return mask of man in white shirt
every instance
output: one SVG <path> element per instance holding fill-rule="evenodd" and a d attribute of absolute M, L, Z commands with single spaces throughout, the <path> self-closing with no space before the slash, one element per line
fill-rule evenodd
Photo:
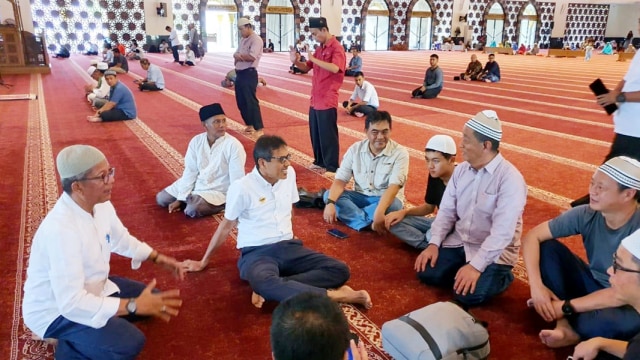
<path fill-rule="evenodd" d="M 147 78 L 140 80 L 135 80 L 134 83 L 138 84 L 140 91 L 148 90 L 149 91 L 158 91 L 164 89 L 165 83 L 163 75 L 161 69 L 157 65 L 151 64 L 147 58 L 140 59 L 140 65 L 142 69 L 147 71 Z"/>
<path fill-rule="evenodd" d="M 346 110 L 348 114 L 360 117 L 365 116 L 377 110 L 379 103 L 377 92 L 372 84 L 365 80 L 364 75 L 361 71 L 357 71 L 354 75 L 355 84 L 356 84 L 352 95 L 349 101 L 343 102 L 343 106 Z M 359 99 L 359 103 L 355 101 Z"/>
<path fill-rule="evenodd" d="M 210 258 L 218 247 L 222 244 L 234 227 L 238 225 L 237 248 L 241 250 L 241 257 L 238 263 L 241 278 L 248 281 L 253 291 L 252 302 L 256 307 L 261 307 L 266 299 L 280 302 L 301 293 L 310 292 L 325 295 L 338 302 L 357 303 L 369 309 L 372 305 L 370 295 L 364 290 L 355 291 L 344 283 L 350 278 L 349 267 L 343 262 L 304 247 L 301 240 L 294 238 L 292 226 L 292 204 L 299 201 L 295 171 L 290 165 L 291 155 L 283 139 L 274 135 L 263 135 L 256 142 L 253 155 L 256 166 L 253 171 L 230 185 L 224 219 L 217 228 L 201 261 L 187 260 L 182 265 L 189 271 L 201 271 L 209 264 Z"/>
<path fill-rule="evenodd" d="M 95 66 L 91 66 L 87 71 L 93 80 L 97 81 L 97 84 L 92 83 L 85 86 L 85 89 L 87 93 L 87 99 L 90 104 L 97 109 L 98 109 L 108 102 L 108 98 L 110 91 L 110 87 L 104 77 L 104 73 L 108 68 L 108 64 L 99 61 Z"/>
<path fill-rule="evenodd" d="M 227 192 L 231 183 L 245 175 L 246 153 L 241 143 L 234 137 L 226 133 L 226 117 L 220 103 L 215 103 L 201 108 L 199 114 L 201 122 L 206 131 L 196 136 L 190 141 L 185 158 L 185 166 L 183 174 L 177 181 L 157 194 L 156 199 L 159 205 L 167 208 L 170 213 L 184 209 L 185 216 L 193 218 L 213 215 L 223 210 L 225 206 Z"/>
<path fill-rule="evenodd" d="M 128 279 L 109 276 L 111 252 L 132 258 L 132 269 L 138 269 L 143 261 L 149 260 L 166 268 L 183 279 L 184 271 L 175 259 L 162 254 L 130 235 L 119 219 L 110 200 L 115 171 L 101 151 L 89 145 L 72 145 L 62 150 L 57 157 L 57 166 L 64 192 L 40 225 L 33 239 L 24 291 L 23 316 L 26 325 L 37 337 L 58 339 L 55 359 L 93 359 L 102 358 L 135 359 L 142 349 L 145 339 L 141 331 L 129 322 L 143 316 L 155 316 L 167 321 L 178 314 L 182 302 L 177 289 L 163 292 L 155 290 L 155 278 L 148 285 Z M 128 315 L 127 321 L 121 317 Z"/>
<path fill-rule="evenodd" d="M 407 180 L 409 161 L 408 151 L 390 138 L 391 134 L 392 119 L 389 113 L 385 111 L 376 111 L 367 116 L 365 124 L 367 138 L 352 145 L 344 156 L 341 166 L 337 170 L 334 181 L 329 191 L 325 192 L 324 199 L 326 205 L 323 216 L 325 221 L 331 224 L 338 219 L 354 230 L 361 231 L 369 228 L 381 234 L 386 232 L 385 221 L 386 213 L 399 210 L 403 207 L 404 195 L 404 186 Z M 354 190 L 345 190 L 346 184 L 354 178 Z"/>
<path fill-rule="evenodd" d="M 178 37 L 176 30 L 171 28 L 170 26 L 166 26 L 164 29 L 170 33 L 169 38 L 169 40 L 171 44 L 171 49 L 173 54 L 174 62 L 179 62 L 179 54 L 178 52 L 180 44 L 180 40 Z"/>

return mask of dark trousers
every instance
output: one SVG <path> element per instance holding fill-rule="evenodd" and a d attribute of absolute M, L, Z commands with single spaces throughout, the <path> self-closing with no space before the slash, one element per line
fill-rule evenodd
<path fill-rule="evenodd" d="M 100 116 L 103 122 L 116 121 L 127 120 L 131 120 L 122 110 L 114 108 L 114 109 L 109 110 L 104 112 L 100 114 Z"/>
<path fill-rule="evenodd" d="M 256 93 L 258 82 L 258 74 L 256 68 L 250 68 L 243 70 L 236 70 L 235 93 L 237 106 L 246 125 L 251 126 L 256 130 L 260 130 L 264 128 L 258 99 Z"/>
<path fill-rule="evenodd" d="M 424 91 L 420 91 L 420 88 L 416 88 L 412 93 L 412 97 L 417 97 L 425 99 L 429 99 L 436 98 L 443 88 L 441 87 L 437 88 L 427 89 Z"/>
<path fill-rule="evenodd" d="M 178 46 L 173 46 L 171 47 L 174 60 L 174 62 L 179 62 L 179 57 Z"/>
<path fill-rule="evenodd" d="M 466 306 L 472 306 L 479 305 L 487 301 L 491 298 L 505 291 L 513 281 L 512 266 L 497 264 L 494 263 L 488 266 L 477 281 L 475 290 L 473 294 L 469 293 L 465 296 L 454 293 L 454 300 Z M 463 247 L 455 248 L 440 248 L 436 266 L 432 268 L 430 264 L 427 265 L 425 271 L 419 272 L 417 275 L 420 281 L 430 285 L 453 288 L 456 274 L 460 268 L 466 264 L 465 252 Z"/>
<path fill-rule="evenodd" d="M 238 266 L 241 278 L 249 282 L 252 290 L 267 300 L 280 302 L 300 293 L 311 292 L 326 294 L 326 289 L 338 288 L 346 283 L 350 276 L 349 267 L 343 262 L 338 260 L 304 247 L 300 240 L 289 240 L 267 245 L 242 248 Z"/>
<path fill-rule="evenodd" d="M 194 50 L 194 54 L 196 58 L 200 58 L 201 56 L 199 50 L 199 46 L 198 42 L 193 42 L 195 43 L 190 43 L 190 47 L 193 52 Z"/>
<path fill-rule="evenodd" d="M 309 116 L 310 134 L 314 157 L 314 164 L 323 167 L 328 171 L 335 172 L 339 166 L 339 140 L 337 122 L 337 109 L 333 108 L 322 110 L 316 110 L 310 107 Z"/>
<path fill-rule="evenodd" d="M 375 112 L 377 110 L 375 107 L 368 105 L 361 105 L 354 107 L 350 112 L 351 116 L 352 115 L 357 112 L 363 113 L 365 117 L 371 113 Z"/>
<path fill-rule="evenodd" d="M 44 337 L 58 339 L 58 344 L 55 354 L 55 359 L 73 360 L 78 359 L 95 359 L 99 360 L 116 359 L 135 359 L 141 351 L 145 342 L 144 334 L 135 326 L 129 322 L 139 320 L 145 317 L 113 317 L 107 321 L 106 325 L 101 328 L 97 329 L 70 321 L 60 315 L 47 329 Z M 147 285 L 139 282 L 119 277 L 109 277 L 119 288 L 121 292 L 110 295 L 119 298 L 129 298 L 138 297 Z"/>
<path fill-rule="evenodd" d="M 543 283 L 562 300 L 578 298 L 602 289 L 602 285 L 595 280 L 587 264 L 575 255 L 563 244 L 557 240 L 553 239 L 540 243 L 540 269 Z M 640 332 L 640 315 L 631 305 L 613 308 L 608 308 L 592 311 L 577 314 L 567 319 L 574 330 L 584 340 L 596 337 L 602 337 L 621 340 L 628 340 Z"/>
<path fill-rule="evenodd" d="M 163 89 L 158 88 L 155 83 L 142 83 L 138 86 L 141 91 L 145 90 L 152 91 L 159 91 Z"/>

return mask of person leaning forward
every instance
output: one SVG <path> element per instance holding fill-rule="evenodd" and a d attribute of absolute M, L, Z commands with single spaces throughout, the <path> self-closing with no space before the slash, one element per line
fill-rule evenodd
<path fill-rule="evenodd" d="M 148 285 L 128 279 L 109 275 L 111 253 L 115 253 L 132 259 L 132 269 L 138 269 L 143 261 L 147 260 L 168 269 L 180 278 L 184 278 L 184 271 L 175 259 L 160 253 L 131 235 L 121 222 L 110 200 L 116 172 L 101 151 L 89 145 L 73 145 L 63 149 L 57 156 L 57 168 L 62 183 L 63 193 L 40 225 L 33 239 L 24 290 L 23 317 L 26 325 L 37 337 L 58 339 L 55 359 L 135 359 L 146 341 L 142 332 L 128 321 L 150 316 L 168 321 L 178 313 L 182 303 L 177 289 L 163 292 L 155 290 L 156 280 L 152 280 Z"/>

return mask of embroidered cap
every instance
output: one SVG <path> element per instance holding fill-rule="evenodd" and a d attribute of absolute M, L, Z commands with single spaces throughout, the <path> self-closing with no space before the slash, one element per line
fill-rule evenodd
<path fill-rule="evenodd" d="M 636 231 L 622 240 L 621 245 L 631 253 L 635 257 L 640 259 L 640 230 L 636 230 Z"/>
<path fill-rule="evenodd" d="M 215 103 L 213 104 L 207 105 L 200 108 L 199 112 L 199 116 L 202 123 L 203 122 L 217 115 L 225 115 L 224 111 L 219 103 Z"/>
<path fill-rule="evenodd" d="M 316 28 L 320 29 L 324 27 L 328 27 L 327 25 L 327 21 L 325 17 L 312 17 L 310 18 L 309 19 L 309 27 L 312 28 Z"/>
<path fill-rule="evenodd" d="M 502 133 L 501 124 L 496 112 L 492 110 L 483 110 L 475 115 L 474 117 L 467 121 L 465 125 L 477 132 L 482 134 L 497 141 L 501 141 Z"/>
<path fill-rule="evenodd" d="M 443 153 L 452 155 L 456 155 L 456 146 L 455 142 L 452 137 L 447 135 L 443 135 L 439 134 L 434 136 L 429 139 L 425 147 L 427 149 L 438 151 Z"/>
<path fill-rule="evenodd" d="M 237 26 L 239 27 L 243 27 L 247 25 L 251 24 L 251 22 L 248 18 L 244 17 L 240 17 L 238 20 Z"/>
<path fill-rule="evenodd" d="M 70 178 L 80 174 L 90 169 L 102 161 L 106 159 L 105 155 L 98 149 L 92 146 L 79 144 L 69 146 L 60 151 L 56 159 L 57 169 L 61 179 Z"/>
<path fill-rule="evenodd" d="M 88 75 L 90 76 L 94 75 L 92 74 L 98 69 L 94 66 L 90 66 L 87 70 Z"/>
<path fill-rule="evenodd" d="M 598 169 L 599 170 L 612 178 L 620 184 L 640 191 L 640 162 L 632 158 L 625 156 L 619 156 L 611 159 L 601 165 Z"/>
<path fill-rule="evenodd" d="M 117 76 L 117 73 L 113 70 L 108 70 L 104 72 L 105 77 L 106 76 L 110 75 Z"/>
<path fill-rule="evenodd" d="M 108 64 L 104 62 L 100 62 L 96 65 L 97 69 L 97 70 L 106 71 L 108 68 Z"/>

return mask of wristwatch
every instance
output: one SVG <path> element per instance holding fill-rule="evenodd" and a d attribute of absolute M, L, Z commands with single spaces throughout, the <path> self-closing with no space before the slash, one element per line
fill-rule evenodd
<path fill-rule="evenodd" d="M 326 199 L 328 200 L 325 202 L 326 205 L 333 204 L 335 205 L 336 204 L 334 200 L 330 199 Z"/>
<path fill-rule="evenodd" d="M 135 315 L 137 310 L 137 306 L 135 300 L 135 298 L 130 298 L 127 303 L 126 306 L 126 310 L 127 310 L 129 315 Z"/>
<path fill-rule="evenodd" d="M 561 308 L 562 312 L 565 317 L 569 317 L 575 314 L 575 310 L 573 306 L 571 304 L 569 299 L 568 299 L 566 300 L 565 300 Z"/>
<path fill-rule="evenodd" d="M 624 92 L 620 92 L 616 97 L 616 102 L 621 103 L 627 102 L 626 101 L 626 96 Z"/>

